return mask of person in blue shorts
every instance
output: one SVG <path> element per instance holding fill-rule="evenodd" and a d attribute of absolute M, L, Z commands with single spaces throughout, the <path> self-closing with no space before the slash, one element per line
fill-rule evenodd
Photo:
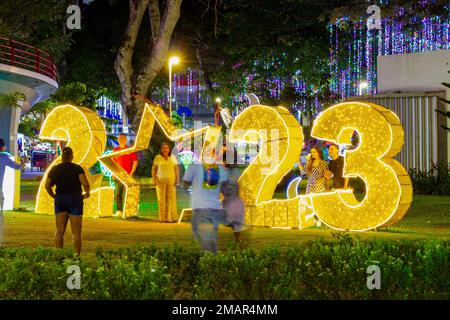
<path fill-rule="evenodd" d="M 88 182 L 84 171 L 82 167 L 76 164 L 72 163 L 73 157 L 73 150 L 69 147 L 65 147 L 61 153 L 62 163 L 55 166 L 49 172 L 45 187 L 50 196 L 54 198 L 55 216 L 56 228 L 55 243 L 57 248 L 63 248 L 64 242 L 64 236 L 68 221 L 70 222 L 75 250 L 79 256 L 81 252 L 81 241 L 83 206 L 83 200 L 90 196 L 90 186 Z M 53 192 L 53 186 L 56 186 L 56 193 Z M 86 194 L 82 194 L 82 186 Z"/>

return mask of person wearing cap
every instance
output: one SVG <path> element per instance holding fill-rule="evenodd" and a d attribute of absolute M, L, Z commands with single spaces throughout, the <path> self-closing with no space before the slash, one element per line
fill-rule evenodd
<path fill-rule="evenodd" d="M 50 196 L 54 199 L 56 228 L 55 243 L 57 248 L 63 248 L 64 242 L 64 236 L 68 221 L 70 221 L 75 251 L 80 255 L 81 249 L 82 216 L 83 214 L 83 200 L 90 196 L 90 186 L 88 182 L 83 168 L 79 165 L 73 163 L 73 150 L 69 147 L 64 147 L 61 156 L 63 162 L 55 166 L 49 172 L 45 187 Z M 56 193 L 53 192 L 52 186 L 56 186 Z M 82 186 L 86 194 L 82 194 Z"/>
<path fill-rule="evenodd" d="M 3 237 L 3 211 L 4 199 L 2 187 L 3 185 L 6 168 L 6 167 L 10 167 L 14 169 L 19 169 L 21 168 L 21 164 L 16 163 L 11 159 L 9 154 L 6 151 L 6 146 L 4 140 L 0 138 L 0 245 L 1 245 Z"/>

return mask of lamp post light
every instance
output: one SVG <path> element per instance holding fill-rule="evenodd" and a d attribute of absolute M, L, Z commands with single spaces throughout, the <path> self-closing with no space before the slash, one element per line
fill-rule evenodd
<path fill-rule="evenodd" d="M 221 101 L 222 101 L 220 97 L 218 97 L 215 99 L 214 114 L 214 125 L 217 126 L 219 125 L 220 118 L 221 106 Z"/>
<path fill-rule="evenodd" d="M 177 57 L 171 57 L 169 60 L 169 114 L 170 120 L 172 117 L 172 65 L 178 64 L 180 61 L 181 60 Z"/>
<path fill-rule="evenodd" d="M 368 83 L 366 81 L 362 81 L 361 83 L 360 81 L 359 88 L 359 95 L 362 95 L 363 89 L 367 89 L 368 87 Z"/>

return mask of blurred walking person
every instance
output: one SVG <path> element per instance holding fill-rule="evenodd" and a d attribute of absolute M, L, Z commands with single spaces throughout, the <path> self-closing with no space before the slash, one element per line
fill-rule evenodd
<path fill-rule="evenodd" d="M 223 157 L 222 165 L 227 172 L 227 179 L 220 184 L 220 191 L 222 195 L 222 205 L 226 212 L 225 219 L 227 227 L 228 225 L 233 231 L 234 239 L 236 243 L 240 243 L 241 231 L 247 228 L 244 221 L 245 211 L 245 205 L 239 194 L 239 187 L 238 180 L 241 174 L 240 170 L 237 165 L 237 151 L 234 147 L 232 152 L 228 153 L 226 144 L 224 144 L 222 148 L 222 159 Z M 232 159 L 228 159 L 227 155 L 232 155 Z"/>
<path fill-rule="evenodd" d="M 202 248 L 215 254 L 218 250 L 217 241 L 219 224 L 227 224 L 226 219 L 226 212 L 222 207 L 220 199 L 220 184 L 227 179 L 227 171 L 219 162 L 216 158 L 215 149 L 213 148 L 208 156 L 203 158 L 201 163 L 195 162 L 190 165 L 183 177 L 186 187 L 192 184 L 192 192 L 191 205 L 193 212 L 191 221 L 192 225 L 192 229 L 195 239 L 199 241 Z M 205 144 L 205 151 L 209 145 Z"/>

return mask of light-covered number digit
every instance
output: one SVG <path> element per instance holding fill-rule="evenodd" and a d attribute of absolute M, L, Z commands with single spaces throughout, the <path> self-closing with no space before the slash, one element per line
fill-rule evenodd
<path fill-rule="evenodd" d="M 243 141 L 254 143 L 262 142 L 257 156 L 241 175 L 239 181 L 241 196 L 246 206 L 246 218 L 249 223 L 260 226 L 295 227 L 302 227 L 302 220 L 300 216 L 300 201 L 299 197 L 283 200 L 272 199 L 276 187 L 285 174 L 291 169 L 298 160 L 303 144 L 303 133 L 298 123 L 288 110 L 282 107 L 272 107 L 260 105 L 253 105 L 245 110 L 236 118 L 231 127 L 229 139 L 234 142 Z"/>
<path fill-rule="evenodd" d="M 53 109 L 46 118 L 41 128 L 40 135 L 40 139 L 45 140 L 54 140 L 67 141 L 67 145 L 73 149 L 74 155 L 73 162 L 83 167 L 91 187 L 91 197 L 84 201 L 84 215 L 95 217 L 112 215 L 114 192 L 112 187 L 101 187 L 102 179 L 102 175 L 90 175 L 88 169 L 97 162 L 97 157 L 101 156 L 104 151 L 106 142 L 106 131 L 103 123 L 96 113 L 86 108 L 82 108 L 69 105 L 63 105 Z M 61 162 L 61 158 L 57 157 L 52 163 L 45 173 L 40 185 L 36 201 L 36 213 L 54 213 L 54 201 L 45 190 L 45 184 L 51 168 Z"/>
<path fill-rule="evenodd" d="M 320 114 L 314 122 L 311 135 L 322 140 L 332 141 L 338 144 L 351 144 L 351 137 L 355 130 L 360 136 L 359 146 L 355 149 L 347 151 L 345 160 L 344 173 L 345 177 L 359 177 L 364 180 L 366 187 L 366 193 L 364 199 L 359 203 L 355 198 L 353 193 L 342 190 L 311 195 L 314 211 L 323 222 L 334 229 L 353 231 L 364 231 L 391 224 L 402 218 L 407 211 L 412 201 L 412 188 L 410 178 L 402 165 L 392 158 L 401 150 L 404 142 L 404 136 L 403 129 L 397 116 L 392 112 L 378 105 L 369 103 L 351 102 L 345 102 L 331 107 Z"/>

